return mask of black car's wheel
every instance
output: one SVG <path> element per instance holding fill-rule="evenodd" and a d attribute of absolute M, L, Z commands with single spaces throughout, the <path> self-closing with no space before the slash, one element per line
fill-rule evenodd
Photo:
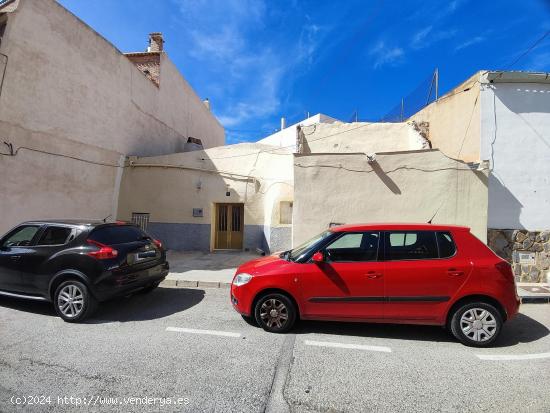
<path fill-rule="evenodd" d="M 96 307 L 97 301 L 91 294 L 85 284 L 79 281 L 73 280 L 68 280 L 61 283 L 57 288 L 54 295 L 54 307 L 56 312 L 64 321 L 71 322 L 81 322 L 92 314 Z"/>
<path fill-rule="evenodd" d="M 277 333 L 283 333 L 289 331 L 294 325 L 296 318 L 296 309 L 294 303 L 285 295 L 277 293 L 272 293 L 264 296 L 259 299 L 255 307 L 255 317 L 257 324 L 267 331 Z"/>
<path fill-rule="evenodd" d="M 477 347 L 485 347 L 491 345 L 497 338 L 500 333 L 503 323 L 501 314 L 495 307 L 489 304 L 481 302 L 475 303 L 468 303 L 457 309 L 453 315 L 451 322 L 451 330 L 454 336 L 465 345 Z"/>

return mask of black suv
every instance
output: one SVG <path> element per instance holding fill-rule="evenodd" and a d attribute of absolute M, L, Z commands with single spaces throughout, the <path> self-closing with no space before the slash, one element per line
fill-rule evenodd
<path fill-rule="evenodd" d="M 52 302 L 58 315 L 66 321 L 72 322 L 81 321 L 93 312 L 98 302 L 140 290 L 153 291 L 166 276 L 169 269 L 165 251 L 160 242 L 149 236 L 136 225 L 118 222 L 110 223 L 87 221 L 35 221 L 22 223 L 0 239 L 0 295 Z"/>

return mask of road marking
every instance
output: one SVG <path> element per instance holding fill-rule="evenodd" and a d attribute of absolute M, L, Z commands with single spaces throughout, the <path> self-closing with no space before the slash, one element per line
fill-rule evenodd
<path fill-rule="evenodd" d="M 239 333 L 222 331 L 212 330 L 205 330 L 185 328 L 173 327 L 167 327 L 165 331 L 178 332 L 188 333 L 195 334 L 199 334 L 219 336 L 239 338 L 242 335 Z"/>
<path fill-rule="evenodd" d="M 484 360 L 498 361 L 503 360 L 524 360 L 537 359 L 550 358 L 550 353 L 536 353 L 538 354 L 515 355 L 476 355 L 479 359 Z"/>
<path fill-rule="evenodd" d="M 305 345 L 321 347 L 339 348 L 360 350 L 371 351 L 385 352 L 389 353 L 393 351 L 389 347 L 379 346 L 362 345 L 356 344 L 351 344 L 332 342 L 305 340 Z"/>

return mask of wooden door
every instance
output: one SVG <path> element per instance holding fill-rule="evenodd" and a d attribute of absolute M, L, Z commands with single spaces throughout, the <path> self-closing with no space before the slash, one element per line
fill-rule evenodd
<path fill-rule="evenodd" d="M 244 204 L 216 204 L 215 240 L 214 249 L 243 249 L 244 212 Z"/>

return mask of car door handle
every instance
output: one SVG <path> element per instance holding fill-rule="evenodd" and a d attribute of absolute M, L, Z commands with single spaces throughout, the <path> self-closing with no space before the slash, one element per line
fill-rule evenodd
<path fill-rule="evenodd" d="M 22 257 L 18 255 L 14 255 L 9 258 L 14 261 L 17 261 Z"/>
<path fill-rule="evenodd" d="M 382 273 L 373 271 L 371 271 L 366 274 L 367 278 L 372 279 L 376 279 L 382 277 L 383 275 Z"/>
<path fill-rule="evenodd" d="M 447 272 L 449 276 L 460 276 L 464 275 L 464 271 L 453 269 L 455 268 L 452 268 L 447 271 Z"/>

